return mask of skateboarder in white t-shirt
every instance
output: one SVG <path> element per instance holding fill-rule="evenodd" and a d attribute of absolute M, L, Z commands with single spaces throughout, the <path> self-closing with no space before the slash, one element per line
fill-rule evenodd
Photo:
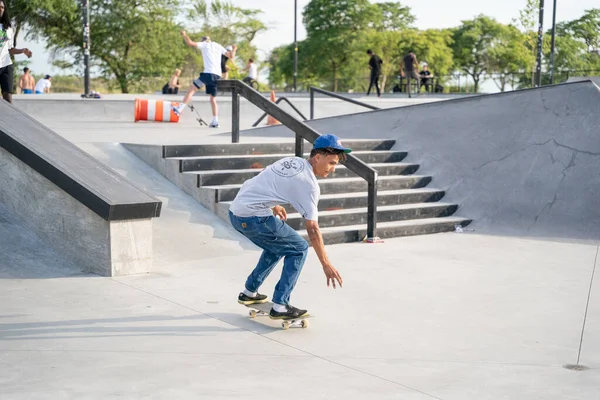
<path fill-rule="evenodd" d="M 337 136 L 328 134 L 320 137 L 316 140 L 308 160 L 297 157 L 286 157 L 265 168 L 260 174 L 245 182 L 230 207 L 229 215 L 232 226 L 263 250 L 257 265 L 247 279 L 244 290 L 238 295 L 238 302 L 247 305 L 267 302 L 267 296 L 258 293 L 258 289 L 279 261 L 284 258 L 283 270 L 272 299 L 274 305 L 269 315 L 274 319 L 283 319 L 296 318 L 307 313 L 307 311 L 289 305 L 290 295 L 302 270 L 308 251 L 308 244 L 297 232 L 284 222 L 287 218 L 286 209 L 279 204 L 290 204 L 304 217 L 307 232 L 313 247 L 323 267 L 327 280 L 327 285 L 332 284 L 336 289 L 336 281 L 342 287 L 342 278 L 328 258 L 318 224 L 318 204 L 320 193 L 317 177 L 327 177 L 352 149 L 343 147 Z"/>
<path fill-rule="evenodd" d="M 206 36 L 202 37 L 199 43 L 191 41 L 186 32 L 182 29 L 181 33 L 185 41 L 188 46 L 200 49 L 202 53 L 204 64 L 204 72 L 200 74 L 199 78 L 194 80 L 188 92 L 183 99 L 183 103 L 178 106 L 172 107 L 177 115 L 181 115 L 185 106 L 190 102 L 195 92 L 205 86 L 205 91 L 210 97 L 210 102 L 212 110 L 213 119 L 209 126 L 215 128 L 219 127 L 218 116 L 218 107 L 216 99 L 217 93 L 217 82 L 221 76 L 221 56 L 226 54 L 227 50 L 217 43 L 210 40 L 210 37 Z"/>

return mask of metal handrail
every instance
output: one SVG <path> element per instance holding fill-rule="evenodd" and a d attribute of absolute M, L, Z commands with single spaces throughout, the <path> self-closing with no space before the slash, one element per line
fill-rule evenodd
<path fill-rule="evenodd" d="M 314 119 L 314 92 L 320 93 L 331 97 L 345 101 L 350 103 L 368 108 L 372 110 L 377 110 L 381 108 L 365 103 L 343 96 L 336 93 L 310 86 L 309 88 L 310 96 L 310 120 Z"/>
<path fill-rule="evenodd" d="M 304 154 L 304 138 L 312 144 L 320 136 L 318 132 L 302 121 L 297 119 L 274 103 L 269 100 L 253 88 L 238 80 L 221 80 L 218 85 L 219 89 L 232 92 L 232 143 L 239 143 L 240 95 L 268 114 L 272 116 L 295 133 L 295 155 L 302 158 Z M 359 176 L 367 181 L 368 185 L 367 237 L 367 242 L 376 240 L 377 202 L 377 188 L 378 172 L 352 154 L 348 154 L 344 165 Z"/>
<path fill-rule="evenodd" d="M 284 97 L 280 97 L 280 98 L 276 100 L 275 104 L 279 104 L 282 100 L 286 102 L 292 107 L 294 111 L 296 111 L 303 120 L 306 120 L 307 118 L 292 104 L 288 98 Z M 268 114 L 265 112 L 252 126 L 252 127 L 256 127 Z"/>

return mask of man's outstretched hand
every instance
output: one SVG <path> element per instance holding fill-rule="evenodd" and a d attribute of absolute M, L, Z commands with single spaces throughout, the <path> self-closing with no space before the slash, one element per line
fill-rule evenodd
<path fill-rule="evenodd" d="M 327 278 L 327 284 L 328 288 L 332 283 L 334 289 L 336 289 L 337 288 L 336 283 L 340 285 L 338 286 L 342 287 L 343 280 L 342 280 L 341 276 L 338 272 L 333 266 L 329 265 L 326 265 L 322 267 Z"/>
<path fill-rule="evenodd" d="M 274 216 L 279 217 L 282 221 L 286 221 L 287 219 L 287 213 L 284 207 L 278 205 L 272 208 Z"/>

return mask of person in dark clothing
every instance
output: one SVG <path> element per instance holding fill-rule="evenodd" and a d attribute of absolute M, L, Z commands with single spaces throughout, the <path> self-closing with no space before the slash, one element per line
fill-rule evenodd
<path fill-rule="evenodd" d="M 371 56 L 369 62 L 369 67 L 371 71 L 370 77 L 370 81 L 368 89 L 366 94 L 369 95 L 372 87 L 375 86 L 377 93 L 378 97 L 381 97 L 380 89 L 378 81 L 382 71 L 382 61 L 380 57 L 372 52 L 372 50 L 367 50 L 367 54 Z"/>
<path fill-rule="evenodd" d="M 427 63 L 423 63 L 423 68 L 419 73 L 419 74 L 421 78 L 421 86 L 425 86 L 426 92 L 429 92 L 431 87 L 433 86 L 432 81 L 433 75 L 428 69 L 428 65 Z"/>
<path fill-rule="evenodd" d="M 228 79 L 229 72 L 230 68 L 227 65 L 228 60 L 234 60 L 235 54 L 237 49 L 237 45 L 231 45 L 226 47 L 227 53 L 222 55 L 221 56 L 221 71 L 222 73 L 221 78 L 224 79 Z"/>
<path fill-rule="evenodd" d="M 411 79 L 415 79 L 418 86 L 419 86 L 419 76 L 417 72 L 418 64 L 419 64 L 416 55 L 411 51 L 403 58 L 403 62 L 401 65 L 401 75 L 407 78 L 407 86 L 408 97 L 411 98 L 411 90 L 410 92 Z M 418 87 L 417 93 L 420 91 L 420 87 Z"/>

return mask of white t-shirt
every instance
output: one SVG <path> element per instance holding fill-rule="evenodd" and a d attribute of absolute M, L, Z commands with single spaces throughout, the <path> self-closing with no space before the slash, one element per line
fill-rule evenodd
<path fill-rule="evenodd" d="M 249 67 L 248 76 L 250 78 L 256 80 L 258 72 L 257 67 L 255 63 L 251 63 Z"/>
<path fill-rule="evenodd" d="M 200 49 L 202 53 L 204 62 L 204 73 L 208 73 L 217 75 L 221 77 L 221 56 L 227 53 L 227 50 L 217 43 L 208 41 L 198 43 L 198 49 Z"/>
<path fill-rule="evenodd" d="M 11 27 L 5 30 L 3 28 L 3 24 L 0 24 L 0 68 L 7 66 L 12 64 L 12 61 L 10 57 L 9 50 L 13 48 L 13 31 Z"/>
<path fill-rule="evenodd" d="M 233 214 L 239 217 L 245 217 L 256 216 L 260 217 L 273 215 L 271 208 L 276 205 L 291 204 L 306 220 L 318 221 L 318 203 L 320 195 L 320 190 L 317 179 L 309 162 L 303 158 L 295 157 L 286 157 L 266 167 L 260 174 L 245 182 L 231 205 L 230 210 Z"/>
<path fill-rule="evenodd" d="M 37 82 L 37 83 L 35 87 L 35 91 L 44 93 L 45 92 L 45 88 L 50 88 L 51 86 L 51 81 L 47 79 L 43 78 Z"/>

